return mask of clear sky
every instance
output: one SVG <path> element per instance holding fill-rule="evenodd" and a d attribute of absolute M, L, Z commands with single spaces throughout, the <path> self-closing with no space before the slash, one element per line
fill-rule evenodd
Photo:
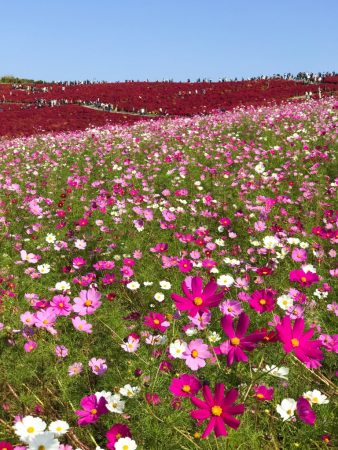
<path fill-rule="evenodd" d="M 47 80 L 106 80 L 113 81 L 129 79 L 140 80 L 159 80 L 171 78 L 178 80 L 209 78 L 216 80 L 221 77 L 247 77 L 265 74 L 305 71 L 338 71 L 338 0 L 110 0 L 0 0 L 0 74 Z"/>

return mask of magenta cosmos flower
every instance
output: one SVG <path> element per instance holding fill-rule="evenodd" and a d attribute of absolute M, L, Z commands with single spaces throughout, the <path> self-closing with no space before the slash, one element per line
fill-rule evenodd
<path fill-rule="evenodd" d="M 292 270 L 289 275 L 289 277 L 290 281 L 294 282 L 298 282 L 303 287 L 307 287 L 319 281 L 319 278 L 317 274 L 309 271 L 307 272 L 302 271 L 304 270 Z"/>
<path fill-rule="evenodd" d="M 298 359 L 304 363 L 309 368 L 317 368 L 321 366 L 320 362 L 323 358 L 323 353 L 319 348 L 322 344 L 320 340 L 309 341 L 314 333 L 313 327 L 304 333 L 304 318 L 295 319 L 293 329 L 291 325 L 291 320 L 289 316 L 284 316 L 280 324 L 276 326 L 276 332 L 277 330 L 279 340 L 283 343 L 283 350 L 287 353 L 293 352 Z"/>
<path fill-rule="evenodd" d="M 81 399 L 80 404 L 83 409 L 75 411 L 76 415 L 80 417 L 77 423 L 80 425 L 86 425 L 91 423 L 95 423 L 99 418 L 102 415 L 108 412 L 106 406 L 107 400 L 102 396 L 98 401 L 94 394 L 90 395 Z"/>
<path fill-rule="evenodd" d="M 244 413 L 244 404 L 234 404 L 238 396 L 238 390 L 232 389 L 224 396 L 224 384 L 216 384 L 214 397 L 208 385 L 204 385 L 203 390 L 204 401 L 203 401 L 196 397 L 191 397 L 191 402 L 200 409 L 191 411 L 190 416 L 198 421 L 198 425 L 208 418 L 209 422 L 201 437 L 205 438 L 214 430 L 216 437 L 225 436 L 228 434 L 226 429 L 225 424 L 234 429 L 238 428 L 241 422 L 233 416 Z"/>
<path fill-rule="evenodd" d="M 170 325 L 170 324 L 166 319 L 165 315 L 161 314 L 162 313 L 150 312 L 144 319 L 144 324 L 149 327 L 159 331 L 163 334 L 166 330 Z"/>
<path fill-rule="evenodd" d="M 198 393 L 202 386 L 201 382 L 193 375 L 184 374 L 177 378 L 173 378 L 171 383 L 169 389 L 175 396 L 182 397 L 190 397 L 195 395 Z"/>
<path fill-rule="evenodd" d="M 107 444 L 107 448 L 110 450 L 115 450 L 115 443 L 121 438 L 127 437 L 132 438 L 132 435 L 128 426 L 124 424 L 118 423 L 114 425 L 107 431 L 106 436 L 108 441 Z"/>
<path fill-rule="evenodd" d="M 88 291 L 84 290 L 80 291 L 79 297 L 74 298 L 74 302 L 73 311 L 77 313 L 81 316 L 89 314 L 93 314 L 101 305 L 100 299 L 102 294 L 93 288 L 90 288 Z"/>
<path fill-rule="evenodd" d="M 274 309 L 275 305 L 275 295 L 273 291 L 269 289 L 263 289 L 265 290 L 260 290 L 254 291 L 249 300 L 250 307 L 260 313 L 272 311 Z"/>
<path fill-rule="evenodd" d="M 249 317 L 243 311 L 239 317 L 236 331 L 234 330 L 233 323 L 233 318 L 229 315 L 225 315 L 221 320 L 221 325 L 225 334 L 230 338 L 214 349 L 216 354 L 222 355 L 227 355 L 227 362 L 228 366 L 233 364 L 234 360 L 247 362 L 248 358 L 244 351 L 253 351 L 256 346 L 256 344 L 264 338 L 265 334 L 264 332 L 257 332 L 244 336 L 249 326 L 250 321 Z"/>
<path fill-rule="evenodd" d="M 299 417 L 303 422 L 313 426 L 316 420 L 316 415 L 311 406 L 308 400 L 303 397 L 300 397 L 297 401 L 297 413 Z"/>
<path fill-rule="evenodd" d="M 274 388 L 268 388 L 268 387 L 263 385 L 259 385 L 254 387 L 255 393 L 255 397 L 260 401 L 268 401 L 272 400 L 274 393 Z"/>
<path fill-rule="evenodd" d="M 187 311 L 190 316 L 195 316 L 199 312 L 205 312 L 209 310 L 209 308 L 218 306 L 223 298 L 224 293 L 224 289 L 221 289 L 221 291 L 217 292 L 218 286 L 216 282 L 212 280 L 203 288 L 203 282 L 201 277 L 193 277 L 191 283 L 191 288 L 190 290 L 185 280 L 181 286 L 182 290 L 186 297 L 182 297 L 175 293 L 171 295 L 172 299 L 173 299 L 178 310 L 183 311 Z"/>
<path fill-rule="evenodd" d="M 188 345 L 186 349 L 182 354 L 182 359 L 185 359 L 187 366 L 192 370 L 198 370 L 206 365 L 205 359 L 213 357 L 212 356 L 208 349 L 208 345 L 204 343 L 202 339 L 198 339 L 191 341 Z"/>

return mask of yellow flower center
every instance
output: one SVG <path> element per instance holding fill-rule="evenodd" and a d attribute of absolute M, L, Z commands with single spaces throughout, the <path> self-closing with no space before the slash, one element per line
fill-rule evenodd
<path fill-rule="evenodd" d="M 87 307 L 92 305 L 92 301 L 90 300 L 86 300 L 85 302 L 85 306 L 87 306 Z"/>
<path fill-rule="evenodd" d="M 97 409 L 93 408 L 95 409 L 93 409 L 90 411 L 92 415 L 93 415 L 97 414 Z"/>
<path fill-rule="evenodd" d="M 190 393 L 191 389 L 190 385 L 183 385 L 182 389 L 183 391 L 188 393 L 189 391 Z"/>
<path fill-rule="evenodd" d="M 266 300 L 264 299 L 260 299 L 259 302 L 261 305 L 265 305 L 266 304 Z"/>
<path fill-rule="evenodd" d="M 197 350 L 194 350 L 191 352 L 191 356 L 194 358 L 198 357 L 198 351 Z"/>
<path fill-rule="evenodd" d="M 288 303 L 287 299 L 286 301 L 285 299 L 282 303 L 284 304 L 282 305 L 287 305 Z"/>
<path fill-rule="evenodd" d="M 257 396 L 255 397 L 262 399 L 264 398 L 264 395 L 260 393 L 259 393 L 255 395 Z"/>
<path fill-rule="evenodd" d="M 78 328 L 80 330 L 82 330 L 84 328 L 83 325 L 79 325 Z"/>
<path fill-rule="evenodd" d="M 193 301 L 193 302 L 196 306 L 200 306 L 203 302 L 203 299 L 200 297 L 195 297 Z"/>
<path fill-rule="evenodd" d="M 214 416 L 219 416 L 221 415 L 223 410 L 221 410 L 223 409 L 219 406 L 216 405 L 212 407 L 211 411 Z"/>
<path fill-rule="evenodd" d="M 44 445 L 40 445 L 38 448 L 38 450 L 46 450 L 46 447 Z"/>
<path fill-rule="evenodd" d="M 157 319 L 154 319 L 154 324 L 157 325 L 161 322 Z"/>
<path fill-rule="evenodd" d="M 301 277 L 301 280 L 304 284 L 307 280 L 306 277 L 302 276 L 304 277 Z"/>
<path fill-rule="evenodd" d="M 60 426 L 56 428 L 57 433 L 58 432 L 62 431 L 62 426 L 61 428 Z"/>
<path fill-rule="evenodd" d="M 28 427 L 27 430 L 28 433 L 33 433 L 35 430 L 35 428 L 31 426 L 32 427 Z"/>
<path fill-rule="evenodd" d="M 64 304 L 63 303 L 59 303 L 59 307 L 62 308 L 63 308 Z"/>
<path fill-rule="evenodd" d="M 318 403 L 318 399 L 319 398 L 315 397 L 312 399 L 312 403 Z"/>
<path fill-rule="evenodd" d="M 233 308 L 232 307 L 228 307 L 228 312 L 232 312 L 233 310 Z"/>
<path fill-rule="evenodd" d="M 293 338 L 292 340 L 291 338 L 291 343 L 293 347 L 298 347 L 299 345 L 299 340 L 295 338 Z"/>
<path fill-rule="evenodd" d="M 123 445 L 122 450 L 129 450 L 129 446 L 127 445 Z"/>
<path fill-rule="evenodd" d="M 117 440 L 121 438 L 122 436 L 119 432 L 118 434 L 117 432 L 116 437 Z"/>
<path fill-rule="evenodd" d="M 292 414 L 293 416 L 293 413 L 291 409 L 289 409 L 288 411 L 287 409 L 287 414 L 291 416 Z"/>
<path fill-rule="evenodd" d="M 45 319 L 44 321 L 43 319 L 43 324 L 48 324 L 49 323 L 47 319 Z"/>
<path fill-rule="evenodd" d="M 231 337 L 230 341 L 232 345 L 237 346 L 239 345 L 240 341 L 240 339 L 236 337 L 232 338 Z"/>

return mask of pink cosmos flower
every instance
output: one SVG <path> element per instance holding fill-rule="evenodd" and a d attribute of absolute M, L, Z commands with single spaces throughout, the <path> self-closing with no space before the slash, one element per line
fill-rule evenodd
<path fill-rule="evenodd" d="M 55 314 L 52 310 L 52 308 L 48 308 L 48 309 L 40 311 L 35 314 L 35 326 L 41 328 L 47 328 L 45 329 L 51 328 L 54 324 L 56 320 L 57 316 Z"/>
<path fill-rule="evenodd" d="M 36 349 L 38 345 L 37 344 L 35 341 L 30 341 L 32 340 L 28 341 L 24 344 L 24 348 L 25 352 L 30 352 Z"/>
<path fill-rule="evenodd" d="M 23 324 L 27 326 L 33 326 L 35 323 L 35 318 L 33 314 L 28 311 L 26 311 L 26 312 L 20 315 L 20 319 Z"/>
<path fill-rule="evenodd" d="M 292 252 L 292 254 L 291 255 L 293 260 L 297 262 L 303 262 L 307 260 L 307 253 L 305 249 L 297 248 L 295 248 Z"/>
<path fill-rule="evenodd" d="M 238 396 L 238 391 L 232 388 L 224 397 L 224 392 L 225 388 L 223 384 L 216 384 L 214 396 L 208 386 L 204 384 L 203 391 L 204 402 L 196 397 L 191 397 L 191 402 L 200 409 L 191 411 L 190 416 L 198 421 L 198 425 L 202 423 L 204 420 L 209 419 L 208 424 L 201 437 L 205 438 L 214 430 L 216 437 L 225 436 L 228 434 L 226 429 L 225 424 L 234 429 L 238 428 L 241 422 L 233 416 L 243 414 L 244 410 L 244 404 L 234 404 Z"/>
<path fill-rule="evenodd" d="M 50 305 L 54 313 L 59 316 L 69 316 L 72 311 L 72 306 L 70 303 L 70 298 L 67 296 L 61 295 L 57 295 L 55 296 L 54 296 L 50 303 Z"/>
<path fill-rule="evenodd" d="M 103 396 L 98 400 L 94 393 L 92 395 L 82 398 L 80 404 L 83 409 L 75 411 L 75 414 L 80 417 L 77 422 L 80 425 L 85 425 L 97 422 L 100 416 L 108 412 L 106 405 L 107 401 Z"/>
<path fill-rule="evenodd" d="M 34 264 L 38 262 L 39 261 L 40 257 L 32 253 L 27 253 L 25 250 L 21 250 L 20 255 L 22 260 Z"/>
<path fill-rule="evenodd" d="M 249 300 L 250 307 L 260 313 L 272 311 L 274 309 L 275 305 L 275 296 L 274 292 L 270 289 L 266 289 L 262 290 L 254 291 Z"/>
<path fill-rule="evenodd" d="M 186 365 L 192 370 L 198 370 L 206 365 L 205 359 L 213 357 L 212 356 L 208 349 L 208 345 L 204 343 L 202 339 L 198 339 L 191 341 L 188 345 L 186 349 L 182 354 L 182 359 L 185 359 Z"/>
<path fill-rule="evenodd" d="M 196 325 L 198 330 L 202 330 L 205 329 L 210 322 L 211 320 L 211 314 L 208 310 L 208 312 L 202 312 L 204 313 L 199 312 L 194 316 L 188 316 L 191 321 L 191 324 Z"/>
<path fill-rule="evenodd" d="M 121 348 L 127 352 L 131 353 L 136 352 L 140 345 L 140 337 L 134 333 L 133 333 L 129 335 L 125 341 L 125 343 L 121 345 Z"/>
<path fill-rule="evenodd" d="M 317 274 L 309 271 L 307 272 L 302 271 L 304 270 L 292 270 L 289 275 L 289 277 L 290 281 L 295 282 L 299 282 L 302 287 L 306 287 L 310 286 L 314 283 L 318 282 L 319 278 Z"/>
<path fill-rule="evenodd" d="M 276 330 L 278 334 L 279 339 L 283 344 L 283 348 L 286 353 L 293 352 L 298 359 L 304 363 L 309 368 L 317 368 L 321 366 L 320 362 L 323 358 L 323 352 L 318 348 L 322 345 L 320 340 L 309 341 L 313 334 L 315 329 L 311 328 L 304 333 L 304 318 L 296 319 L 292 329 L 290 316 L 284 316 L 281 322 L 281 324 L 276 326 Z"/>
<path fill-rule="evenodd" d="M 183 273 L 191 272 L 193 265 L 191 261 L 187 259 L 184 258 L 180 260 L 178 266 L 180 271 Z"/>
<path fill-rule="evenodd" d="M 76 329 L 79 331 L 88 333 L 89 334 L 93 333 L 92 332 L 92 325 L 85 320 L 80 318 L 80 317 L 77 316 L 71 319 L 74 327 Z"/>
<path fill-rule="evenodd" d="M 166 319 L 165 315 L 161 314 L 162 313 L 150 312 L 144 319 L 144 324 L 149 327 L 158 330 L 163 334 L 166 330 L 170 325 L 170 324 Z"/>
<path fill-rule="evenodd" d="M 74 302 L 73 311 L 79 314 L 80 316 L 93 314 L 101 305 L 100 299 L 102 294 L 93 288 L 90 288 L 88 291 L 84 290 L 80 291 L 79 297 L 74 298 Z"/>
<path fill-rule="evenodd" d="M 118 423 L 114 425 L 107 431 L 106 436 L 108 441 L 107 444 L 107 448 L 110 450 L 115 450 L 115 443 L 122 437 L 128 437 L 132 438 L 132 435 L 128 426 L 124 424 Z"/>
<path fill-rule="evenodd" d="M 303 422 L 313 426 L 316 420 L 316 415 L 311 406 L 308 400 L 303 397 L 300 397 L 297 401 L 297 413 L 299 417 Z"/>
<path fill-rule="evenodd" d="M 274 388 L 269 388 L 263 385 L 259 385 L 254 387 L 255 393 L 255 397 L 260 401 L 269 401 L 273 399 L 274 392 Z"/>
<path fill-rule="evenodd" d="M 170 392 L 174 394 L 175 396 L 180 397 L 188 397 L 196 395 L 202 387 L 202 385 L 198 378 L 192 375 L 184 374 L 177 378 L 173 378 L 171 383 L 169 387 Z"/>
<path fill-rule="evenodd" d="M 186 281 L 183 282 L 181 286 L 186 297 L 182 297 L 175 293 L 171 294 L 172 299 L 173 299 L 178 310 L 183 311 L 187 311 L 190 316 L 195 316 L 199 312 L 204 312 L 209 311 L 209 308 L 217 306 L 222 300 L 224 293 L 224 289 L 222 289 L 217 293 L 218 286 L 216 282 L 212 280 L 203 288 L 203 280 L 199 277 L 193 277 L 191 281 L 191 287 L 189 288 Z"/>
<path fill-rule="evenodd" d="M 76 362 L 69 366 L 68 371 L 69 376 L 73 376 L 77 375 L 81 373 L 83 369 L 83 364 L 79 362 Z"/>
<path fill-rule="evenodd" d="M 221 320 L 221 325 L 224 332 L 230 339 L 224 342 L 218 347 L 214 348 L 215 353 L 221 355 L 227 355 L 227 365 L 231 366 L 235 360 L 247 362 L 248 358 L 244 351 L 248 351 L 250 352 L 254 350 L 258 342 L 264 338 L 265 334 L 264 332 L 257 332 L 244 336 L 249 326 L 250 321 L 249 317 L 243 311 L 239 317 L 236 331 L 234 330 L 233 323 L 233 318 L 229 315 L 225 315 Z"/>
<path fill-rule="evenodd" d="M 68 354 L 68 350 L 65 346 L 61 345 L 57 345 L 55 348 L 55 353 L 57 357 L 61 358 L 65 358 Z"/>
<path fill-rule="evenodd" d="M 99 376 L 103 375 L 107 370 L 107 367 L 106 360 L 99 358 L 100 359 L 95 358 L 91 358 L 88 363 L 88 364 L 91 369 L 93 373 Z"/>
<path fill-rule="evenodd" d="M 229 315 L 233 317 L 236 317 L 240 315 L 240 314 L 243 310 L 241 306 L 240 302 L 239 302 L 235 300 L 227 300 L 225 301 L 219 305 L 219 308 L 223 315 Z"/>

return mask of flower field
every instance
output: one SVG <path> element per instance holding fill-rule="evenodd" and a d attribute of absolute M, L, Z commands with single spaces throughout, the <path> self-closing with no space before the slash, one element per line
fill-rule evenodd
<path fill-rule="evenodd" d="M 337 281 L 337 147 L 338 102 L 332 97 L 270 106 L 253 106 L 199 116 L 140 121 L 126 126 L 100 122 L 95 129 L 65 131 L 0 141 L 0 450 L 37 450 L 120 450 L 315 449 L 338 448 L 337 429 Z M 28 111 L 6 110 L 0 114 L 24 114 Z M 94 123 L 83 117 L 83 128 Z M 75 104 L 52 108 L 78 108 Z"/>
<path fill-rule="evenodd" d="M 221 110 L 227 110 L 247 105 L 255 106 L 280 103 L 287 100 L 301 97 L 310 92 L 313 98 L 318 97 L 318 88 L 323 96 L 337 94 L 338 86 L 338 77 L 323 77 L 321 82 L 314 83 L 276 78 L 252 80 L 217 82 L 132 82 L 81 84 L 70 84 L 54 83 L 13 85 L 9 83 L 0 83 L 0 137 L 11 137 L 26 136 L 43 132 L 69 131 L 110 124 L 118 125 L 124 123 L 130 124 L 145 118 L 144 112 L 156 116 L 192 116 L 196 114 L 205 114 Z M 109 105 L 116 114 L 108 114 L 104 111 L 91 110 L 82 106 L 94 103 Z M 125 115 L 125 111 L 134 115 Z"/>

